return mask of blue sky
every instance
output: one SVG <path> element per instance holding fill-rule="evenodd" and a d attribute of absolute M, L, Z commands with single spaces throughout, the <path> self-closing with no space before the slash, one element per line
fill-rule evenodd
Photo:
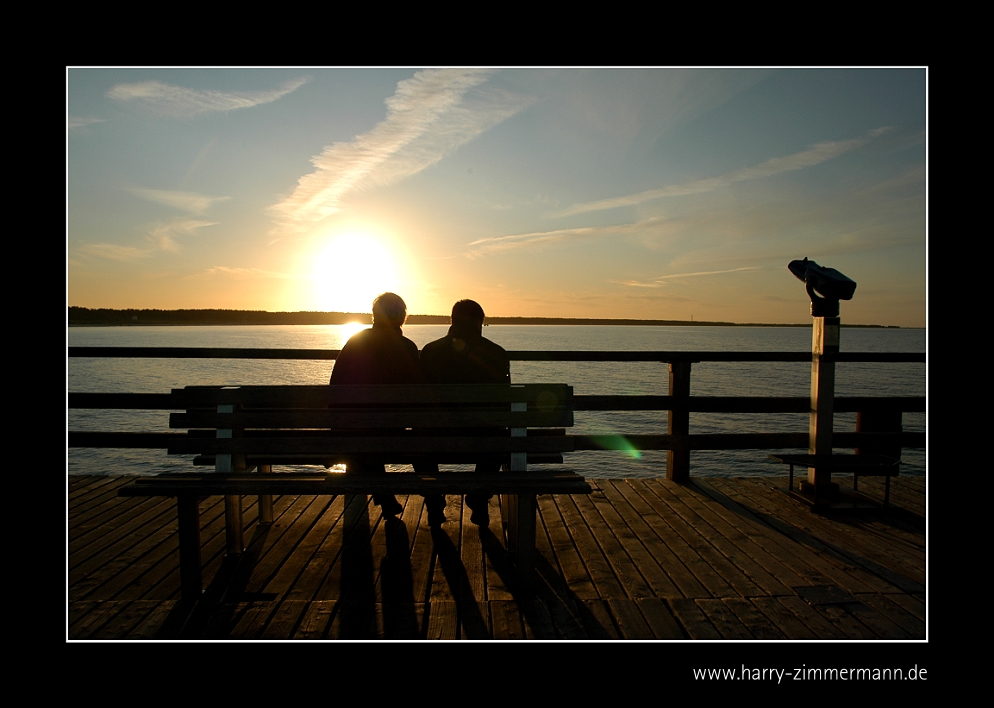
<path fill-rule="evenodd" d="M 368 311 L 370 298 L 387 289 L 403 295 L 412 313 L 446 314 L 456 299 L 476 298 L 491 315 L 658 318 L 780 323 L 809 321 L 807 296 L 785 265 L 804 256 L 841 271 L 859 283 L 853 301 L 842 303 L 842 322 L 924 327 L 926 314 L 926 69 L 322 69 L 163 69 L 69 68 L 67 72 L 67 276 L 69 305 L 105 307 Z"/>

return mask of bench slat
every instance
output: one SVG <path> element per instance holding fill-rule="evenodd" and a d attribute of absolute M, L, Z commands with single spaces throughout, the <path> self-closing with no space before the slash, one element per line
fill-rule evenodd
<path fill-rule="evenodd" d="M 199 454 L 203 455 L 236 454 L 279 455 L 299 454 L 331 457 L 362 455 L 405 457 L 423 456 L 428 457 L 453 453 L 485 455 L 519 452 L 542 453 L 573 452 L 573 437 L 559 436 L 515 437 L 344 437 L 230 438 L 192 438 L 169 442 L 168 454 Z"/>
<path fill-rule="evenodd" d="M 244 410 L 228 414 L 205 410 L 170 414 L 170 428 L 334 428 L 338 429 L 361 428 L 468 428 L 553 427 L 572 426 L 574 422 L 571 410 L 559 406 L 548 411 L 535 410 L 527 412 L 462 410 L 445 411 L 426 409 L 395 410 L 343 409 L 290 409 Z"/>
<path fill-rule="evenodd" d="M 296 386 L 243 386 L 239 387 L 193 386 L 173 390 L 185 403 L 187 408 L 212 407 L 221 404 L 233 404 L 248 407 L 311 407 L 320 408 L 332 405 L 354 406 L 359 405 L 397 405 L 414 404 L 422 406 L 427 402 L 442 404 L 485 403 L 500 404 L 515 402 L 528 402 L 530 407 L 549 408 L 569 403 L 572 397 L 572 387 L 564 384 L 476 384 L 472 385 Z"/>
<path fill-rule="evenodd" d="M 586 494 L 592 491 L 585 479 L 568 469 L 549 472 L 480 474 L 473 472 L 445 472 L 434 475 L 423 475 L 415 473 L 393 473 L 375 476 L 364 476 L 340 474 L 279 474 L 265 475 L 249 474 L 235 475 L 201 474 L 164 475 L 137 479 L 118 491 L 120 496 L 211 496 L 271 494 L 311 495 L 358 494 L 456 494 L 475 493 L 498 494 Z"/>

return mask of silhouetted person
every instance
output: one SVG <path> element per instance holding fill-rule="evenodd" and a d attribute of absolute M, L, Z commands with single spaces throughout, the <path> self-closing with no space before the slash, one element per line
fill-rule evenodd
<path fill-rule="evenodd" d="M 425 345 L 421 352 L 421 367 L 428 382 L 439 384 L 510 384 L 510 366 L 508 354 L 503 348 L 482 336 L 482 329 L 485 318 L 484 310 L 476 301 L 460 299 L 452 308 L 450 329 L 445 337 Z M 472 511 L 471 521 L 478 525 L 487 525 L 489 518 L 488 503 L 489 495 L 468 494 L 465 501 Z M 438 525 L 444 521 L 445 496 L 426 497 L 430 525 Z M 496 462 L 478 462 L 476 472 L 486 473 L 497 472 L 501 465 Z M 508 434 L 505 429 L 487 429 L 475 432 L 482 435 L 495 435 Z"/>
<path fill-rule="evenodd" d="M 419 366 L 417 345 L 402 335 L 402 326 L 406 320 L 407 311 L 405 302 L 395 293 L 383 293 L 374 300 L 372 306 L 373 326 L 352 336 L 344 346 L 333 368 L 330 383 L 336 385 L 413 384 L 424 382 Z M 347 474 L 385 474 L 385 468 L 382 460 L 371 456 L 346 461 Z M 373 495 L 374 503 L 380 506 L 384 515 L 395 515 L 403 509 L 392 495 Z"/>

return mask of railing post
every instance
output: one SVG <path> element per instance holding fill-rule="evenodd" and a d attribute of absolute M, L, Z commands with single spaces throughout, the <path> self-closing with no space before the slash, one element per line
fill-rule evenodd
<path fill-rule="evenodd" d="M 814 316 L 813 323 L 809 431 L 809 455 L 832 455 L 832 442 L 834 415 L 835 360 L 840 348 L 840 318 L 836 316 Z M 824 498 L 831 498 L 838 493 L 838 487 L 831 482 L 831 471 L 820 471 L 812 466 L 808 471 L 807 485 L 817 488 L 817 495 Z"/>
<path fill-rule="evenodd" d="M 667 453 L 667 479 L 680 482 L 689 481 L 690 473 L 690 451 L 685 437 L 677 443 L 675 450 L 671 448 Z M 676 398 L 689 399 L 690 389 L 691 361 L 686 361 L 669 362 L 669 395 Z M 684 406 L 680 411 L 668 410 L 668 434 L 678 436 L 689 436 L 689 410 Z"/>

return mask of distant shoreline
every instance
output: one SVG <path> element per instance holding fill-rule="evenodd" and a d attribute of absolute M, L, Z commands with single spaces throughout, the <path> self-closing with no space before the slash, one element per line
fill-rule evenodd
<path fill-rule="evenodd" d="M 217 326 L 262 325 L 321 325 L 354 323 L 371 324 L 370 313 L 313 312 L 275 312 L 207 309 L 203 310 L 95 309 L 76 307 L 68 307 L 68 326 L 73 327 L 100 326 Z M 810 322 L 797 324 L 775 323 L 739 323 L 715 321 L 602 318 L 504 317 L 487 317 L 487 325 L 562 325 L 581 326 L 586 325 L 615 326 L 701 326 L 760 327 L 811 327 Z M 407 324 L 449 324 L 449 315 L 414 315 L 408 315 Z M 897 326 L 853 324 L 842 322 L 842 327 L 903 329 Z"/>

